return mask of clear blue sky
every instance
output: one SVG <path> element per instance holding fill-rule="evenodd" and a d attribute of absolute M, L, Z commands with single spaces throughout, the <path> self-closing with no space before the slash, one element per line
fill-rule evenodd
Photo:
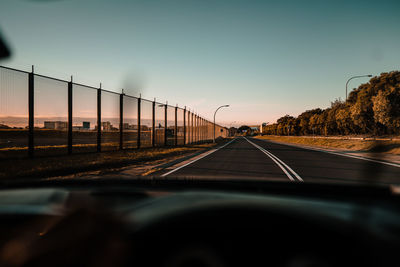
<path fill-rule="evenodd" d="M 375 74 L 400 69 L 400 1 L 238 1 L 184 0 L 180 1 L 126 0 L 99 1 L 85 0 L 59 0 L 53 1 L 1 0 L 0 17 L 0 28 L 13 52 L 13 58 L 0 62 L 2 65 L 29 70 L 32 63 L 37 73 L 68 79 L 72 74 L 75 81 L 96 86 L 102 81 L 105 88 L 114 91 L 125 88 L 128 93 L 151 99 L 155 97 L 160 101 L 168 100 L 170 104 L 186 105 L 207 118 L 212 118 L 213 110 L 221 104 L 230 104 L 231 108 L 219 111 L 218 120 L 226 125 L 235 124 L 271 122 L 286 114 L 297 115 L 304 110 L 317 107 L 326 108 L 334 98 L 344 98 L 345 82 L 349 76 L 361 74 Z M 368 80 L 359 79 L 351 82 L 351 89 Z"/>

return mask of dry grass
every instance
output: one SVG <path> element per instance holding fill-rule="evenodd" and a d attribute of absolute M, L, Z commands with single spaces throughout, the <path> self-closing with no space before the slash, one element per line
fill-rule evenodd
<path fill-rule="evenodd" d="M 50 149 L 65 148 L 65 149 L 69 146 L 65 145 L 39 145 L 35 146 L 36 151 L 37 150 L 43 149 L 41 150 Z M 0 151 L 21 151 L 28 150 L 28 146 L 21 146 L 19 147 L 10 147 L 0 148 Z M 97 144 L 73 144 L 72 147 L 74 148 L 78 148 L 97 147 Z M 104 147 L 117 147 L 119 146 L 119 142 L 102 142 L 101 146 Z M 137 141 L 124 141 L 124 145 L 132 144 L 136 145 Z"/>
<path fill-rule="evenodd" d="M 22 178 L 33 177 L 42 178 L 60 175 L 64 175 L 81 172 L 103 169 L 108 169 L 122 167 L 139 163 L 144 162 L 168 158 L 204 150 L 214 145 L 212 144 L 201 144 L 182 147 L 150 148 L 137 150 L 128 150 L 97 153 L 75 154 L 69 156 L 41 157 L 31 159 L 27 158 L 23 159 L 3 160 L 0 163 L 0 178 Z"/>
<path fill-rule="evenodd" d="M 264 139 L 281 142 L 313 146 L 317 147 L 330 148 L 342 149 L 354 151 L 379 152 L 389 153 L 394 154 L 400 154 L 400 141 L 388 141 L 366 140 L 341 139 L 323 138 L 313 138 L 297 136 L 273 136 L 266 135 L 262 136 L 258 136 L 257 138 Z"/>

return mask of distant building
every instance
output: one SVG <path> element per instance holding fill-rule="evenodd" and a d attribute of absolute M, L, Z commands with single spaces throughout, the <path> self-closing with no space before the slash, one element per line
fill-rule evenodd
<path fill-rule="evenodd" d="M 250 129 L 249 130 L 254 133 L 256 133 L 260 132 L 260 127 L 257 125 L 249 125 Z"/>
<path fill-rule="evenodd" d="M 90 122 L 84 122 L 83 121 L 82 126 L 73 126 L 73 130 L 76 131 L 86 131 L 90 130 Z"/>
<path fill-rule="evenodd" d="M 259 127 L 255 127 L 257 126 L 253 127 L 250 127 L 250 130 L 255 133 L 258 133 L 259 131 Z"/>
<path fill-rule="evenodd" d="M 66 130 L 68 127 L 68 123 L 63 121 L 45 121 L 44 124 L 44 129 L 62 130 Z"/>
<path fill-rule="evenodd" d="M 179 136 L 183 136 L 184 134 L 184 126 L 178 126 L 177 129 L 177 135 Z"/>
<path fill-rule="evenodd" d="M 260 127 L 258 126 L 252 125 L 254 126 L 249 126 L 249 129 L 245 130 L 246 134 L 254 135 L 259 134 Z"/>
<path fill-rule="evenodd" d="M 267 123 L 262 123 L 260 126 L 260 130 L 259 130 L 262 135 L 266 130 Z"/>
<path fill-rule="evenodd" d="M 82 128 L 85 130 L 89 130 L 90 128 L 90 122 L 84 122 L 86 121 L 82 122 Z"/>
<path fill-rule="evenodd" d="M 140 127 L 141 131 L 148 131 L 151 129 L 149 127 L 145 125 L 141 125 L 141 129 Z"/>
<path fill-rule="evenodd" d="M 0 129 L 9 129 L 12 127 L 8 127 L 10 126 L 4 124 L 0 124 Z"/>
<path fill-rule="evenodd" d="M 123 123 L 123 127 L 121 127 L 125 130 L 129 130 L 130 128 L 130 127 L 129 123 Z"/>
<path fill-rule="evenodd" d="M 123 123 L 123 129 L 126 130 L 137 130 L 138 128 L 138 126 L 133 124 L 125 123 Z"/>
<path fill-rule="evenodd" d="M 228 131 L 229 131 L 229 136 L 235 136 L 237 132 L 238 129 L 234 127 L 230 127 Z"/>
<path fill-rule="evenodd" d="M 104 122 L 102 122 L 102 129 L 105 131 L 109 131 L 113 129 L 111 128 L 113 128 L 111 123 L 108 121 Z"/>

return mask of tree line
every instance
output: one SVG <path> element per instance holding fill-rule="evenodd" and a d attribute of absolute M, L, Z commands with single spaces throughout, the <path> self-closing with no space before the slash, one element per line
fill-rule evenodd
<path fill-rule="evenodd" d="M 318 108 L 306 111 L 295 117 L 286 115 L 278 119 L 276 123 L 265 126 L 263 132 L 264 134 L 285 135 L 336 135 L 369 134 L 379 135 L 390 134 L 400 134 L 400 71 L 393 71 L 388 73 L 382 73 L 381 75 L 371 78 L 369 82 L 361 85 L 350 93 L 346 102 L 338 99 L 332 102 L 330 107 L 325 109 Z"/>

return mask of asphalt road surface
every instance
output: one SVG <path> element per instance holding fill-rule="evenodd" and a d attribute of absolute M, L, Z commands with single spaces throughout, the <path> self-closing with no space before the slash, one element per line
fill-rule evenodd
<path fill-rule="evenodd" d="M 400 164 L 387 163 L 384 159 L 372 160 L 359 159 L 345 154 L 337 153 L 337 154 L 318 150 L 301 148 L 296 146 L 280 144 L 261 139 L 239 137 L 234 139 L 220 147 L 188 160 L 165 169 L 154 174 L 155 176 L 185 178 L 233 179 L 237 178 L 262 179 L 304 182 L 310 181 L 315 182 L 336 182 L 391 183 L 400 183 Z"/>

